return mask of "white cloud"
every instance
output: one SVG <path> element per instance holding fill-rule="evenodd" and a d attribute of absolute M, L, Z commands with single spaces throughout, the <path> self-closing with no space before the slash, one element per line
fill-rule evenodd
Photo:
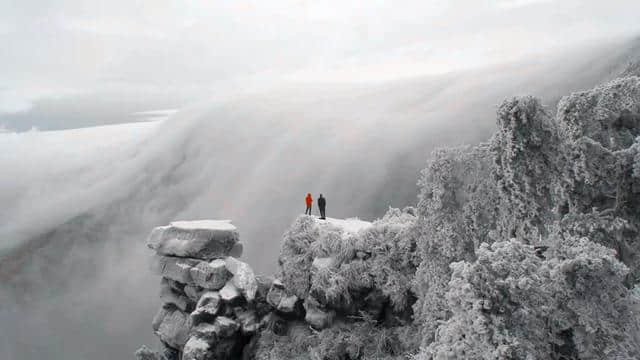
<path fill-rule="evenodd" d="M 345 74 L 344 80 L 350 80 L 352 68 L 374 69 L 367 74 L 379 74 L 381 79 L 418 73 L 438 73 L 499 62 L 530 55 L 532 47 L 541 50 L 602 37 L 640 32 L 640 25 L 632 14 L 640 13 L 640 1 L 618 0 L 615 5 L 594 0 L 581 1 L 519 0 L 386 1 L 330 0 L 321 2 L 302 0 L 220 2 L 160 0 L 90 2 L 75 0 L 48 2 L 25 0 L 0 4 L 0 24 L 9 24 L 0 29 L 0 66 L 4 73 L 2 86 L 22 95 L 0 94 L 1 111 L 27 110 L 29 102 L 48 96 L 51 92 L 28 92 L 35 88 L 71 88 L 86 92 L 105 87 L 127 88 L 130 93 L 144 94 L 143 90 L 176 91 L 198 99 L 214 89 L 222 89 L 241 81 L 273 81 L 312 72 L 318 79 L 325 73 L 333 77 Z"/>
<path fill-rule="evenodd" d="M 514 8 L 527 6 L 537 4 L 545 3 L 554 1 L 556 0 L 500 0 L 499 2 L 499 6 L 505 8 Z"/>

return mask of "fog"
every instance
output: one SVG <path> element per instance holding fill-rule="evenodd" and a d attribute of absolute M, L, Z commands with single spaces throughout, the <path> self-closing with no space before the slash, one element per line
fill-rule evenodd
<path fill-rule="evenodd" d="M 0 236 L 3 240 L 0 267 L 0 356 L 4 359 L 99 359 L 130 358 L 138 345 L 155 343 L 150 325 L 157 300 L 159 279 L 148 271 L 149 252 L 143 244 L 150 229 L 176 219 L 231 218 L 238 227 L 245 247 L 243 258 L 262 274 L 275 272 L 281 235 L 296 216 L 303 212 L 305 193 L 324 193 L 328 199 L 328 216 L 373 219 L 383 215 L 388 206 L 401 207 L 415 203 L 417 176 L 431 150 L 437 146 L 479 142 L 489 137 L 494 127 L 494 109 L 502 99 L 518 94 L 538 94 L 552 108 L 560 95 L 593 86 L 614 76 L 639 55 L 637 41 L 626 40 L 549 55 L 543 60 L 529 61 L 437 76 L 427 76 L 371 84 L 289 83 L 270 90 L 219 101 L 204 102 L 187 107 L 163 121 L 54 132 L 0 133 L 3 208 L 0 212 Z"/>
<path fill-rule="evenodd" d="M 156 344 L 150 322 L 158 305 L 159 278 L 148 271 L 150 252 L 143 243 L 152 228 L 176 220 L 211 218 L 232 219 L 246 248 L 243 257 L 259 274 L 275 272 L 281 236 L 296 216 L 303 212 L 305 193 L 327 196 L 327 216 L 372 219 L 383 216 L 389 206 L 400 207 L 415 204 L 418 175 L 432 148 L 484 141 L 493 133 L 495 107 L 505 98 L 520 94 L 539 95 L 552 111 L 560 96 L 599 84 L 616 76 L 631 62 L 640 60 L 638 15 L 640 3 L 634 0 L 604 2 L 575 0 L 417 1 L 328 1 L 284 0 L 260 2 L 146 0 L 97 2 L 77 0 L 0 2 L 0 266 L 0 359 L 106 360 L 131 358 L 141 344 Z"/>

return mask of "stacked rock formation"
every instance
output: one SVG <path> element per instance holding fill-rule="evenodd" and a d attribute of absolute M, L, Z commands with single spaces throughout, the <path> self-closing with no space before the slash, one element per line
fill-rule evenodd
<path fill-rule="evenodd" d="M 319 346 L 322 338 L 333 336 L 331 330 L 334 325 L 347 329 L 365 326 L 361 319 L 367 318 L 388 331 L 404 328 L 410 318 L 411 298 L 406 300 L 410 278 L 416 267 L 390 260 L 410 258 L 411 244 L 397 241 L 398 235 L 412 223 L 414 216 L 399 211 L 373 224 L 365 221 L 328 219 L 323 222 L 309 216 L 301 216 L 285 235 L 281 254 L 279 278 L 256 276 L 249 265 L 239 260 L 242 250 L 237 229 L 228 221 L 210 220 L 174 223 L 153 230 L 146 244 L 156 252 L 152 270 L 161 277 L 160 297 L 163 303 L 151 325 L 164 347 L 161 353 L 143 347 L 136 354 L 139 360 L 277 359 L 301 355 L 297 353 L 273 353 L 273 346 L 287 347 L 304 337 L 310 345 Z M 374 326 L 361 331 L 379 331 Z M 394 299 L 388 298 L 390 293 L 396 294 Z"/>
<path fill-rule="evenodd" d="M 153 230 L 147 242 L 148 247 L 156 251 L 153 267 L 154 272 L 162 276 L 160 296 L 163 304 L 153 321 L 153 329 L 165 347 L 163 356 L 169 360 L 184 359 L 238 358 L 249 337 L 258 329 L 258 320 L 250 305 L 254 301 L 259 286 L 251 267 L 237 259 L 243 252 L 237 229 L 228 221 L 204 221 L 176 222 Z"/>
<path fill-rule="evenodd" d="M 152 270 L 162 277 L 160 295 L 163 304 L 154 318 L 152 326 L 164 347 L 162 355 L 143 346 L 137 353 L 138 359 L 157 360 L 197 360 L 250 358 L 253 337 L 262 329 L 268 328 L 276 332 L 285 331 L 287 321 L 296 318 L 304 318 L 302 303 L 297 297 L 286 292 L 281 282 L 267 277 L 256 276 L 249 265 L 237 259 L 243 253 L 237 229 L 229 221 L 203 220 L 204 221 L 174 222 L 169 225 L 155 228 L 147 241 L 147 245 L 156 252 Z"/>

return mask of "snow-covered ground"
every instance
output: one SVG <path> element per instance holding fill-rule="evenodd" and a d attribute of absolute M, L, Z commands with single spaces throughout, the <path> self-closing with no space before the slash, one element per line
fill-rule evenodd
<path fill-rule="evenodd" d="M 339 219 L 327 217 L 326 220 L 316 219 L 320 227 L 324 223 L 332 225 L 341 229 L 343 238 L 346 238 L 353 235 L 358 233 L 358 232 L 371 226 L 373 224 L 370 222 L 361 220 L 357 218 Z"/>
<path fill-rule="evenodd" d="M 236 230 L 236 228 L 231 222 L 231 220 L 195 220 L 191 221 L 175 221 L 170 223 L 170 226 L 181 229 L 188 230 Z"/>

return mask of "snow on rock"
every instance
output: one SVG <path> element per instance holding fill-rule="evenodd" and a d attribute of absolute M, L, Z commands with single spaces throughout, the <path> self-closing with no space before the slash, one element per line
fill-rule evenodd
<path fill-rule="evenodd" d="M 190 320 L 186 313 L 176 308 L 172 308 L 167 311 L 158 326 L 156 333 L 163 342 L 174 348 L 181 348 L 186 343 L 191 325 Z"/>
<path fill-rule="evenodd" d="M 259 324 L 257 315 L 255 311 L 251 310 L 245 310 L 239 311 L 236 314 L 241 330 L 244 335 L 248 335 L 253 334 L 259 330 Z"/>
<path fill-rule="evenodd" d="M 162 306 L 158 311 L 154 317 L 152 321 L 152 327 L 155 332 L 159 329 L 160 325 L 164 319 L 170 312 L 170 307 L 164 306 Z"/>
<path fill-rule="evenodd" d="M 225 260 L 217 259 L 210 262 L 200 262 L 189 270 L 194 283 L 198 286 L 206 289 L 217 290 L 223 287 L 226 283 L 230 275 L 225 266 Z"/>
<path fill-rule="evenodd" d="M 201 298 L 199 299 L 195 310 L 191 314 L 192 325 L 197 325 L 202 322 L 207 321 L 213 320 L 220 310 L 222 304 L 221 302 L 221 298 L 218 292 L 212 291 L 203 294 Z"/>
<path fill-rule="evenodd" d="M 172 304 L 178 308 L 183 311 L 187 311 L 193 302 L 188 297 L 181 293 L 176 291 L 169 283 L 168 281 L 162 281 L 161 285 L 160 298 L 164 304 Z"/>
<path fill-rule="evenodd" d="M 215 332 L 217 336 L 224 338 L 228 338 L 233 336 L 239 329 L 239 325 L 232 319 L 228 317 L 224 316 L 218 316 L 214 322 Z"/>
<path fill-rule="evenodd" d="M 275 279 L 272 283 L 267 295 L 266 300 L 269 304 L 275 308 L 279 306 L 280 302 L 286 295 L 284 286 L 280 280 Z"/>
<path fill-rule="evenodd" d="M 241 293 L 240 292 L 231 280 L 226 283 L 226 284 L 219 292 L 221 298 L 224 302 L 228 303 L 232 303 L 234 302 L 241 297 Z"/>
<path fill-rule="evenodd" d="M 185 284 L 191 283 L 192 280 L 190 272 L 191 268 L 197 264 L 199 260 L 172 257 L 166 256 L 156 256 L 152 264 L 152 268 L 153 272 L 166 278 Z"/>
<path fill-rule="evenodd" d="M 137 360 L 166 360 L 166 359 L 163 355 L 158 352 L 154 351 L 143 345 L 141 348 L 136 351 L 135 355 Z"/>
<path fill-rule="evenodd" d="M 208 342 L 203 339 L 195 336 L 190 338 L 184 346 L 183 351 L 182 360 L 205 360 L 209 358 L 210 352 L 210 346 Z"/>
<path fill-rule="evenodd" d="M 298 297 L 294 295 L 290 295 L 292 296 L 286 296 L 282 297 L 277 307 L 277 310 L 285 314 L 292 313 L 296 310 L 295 308 L 296 304 L 298 301 Z"/>
<path fill-rule="evenodd" d="M 316 221 L 316 226 L 323 227 L 327 227 L 331 226 L 340 230 L 342 235 L 342 238 L 345 239 L 352 236 L 356 234 L 362 230 L 369 228 L 373 223 L 355 218 L 340 219 L 332 218 L 326 218 L 325 220 L 314 218 Z"/>
<path fill-rule="evenodd" d="M 225 260 L 225 265 L 227 269 L 233 276 L 232 280 L 235 287 L 239 289 L 248 301 L 254 301 L 256 293 L 258 289 L 258 285 L 252 268 L 247 264 L 232 257 L 227 257 Z"/>
<path fill-rule="evenodd" d="M 147 246 L 161 255 L 196 258 L 199 259 L 210 260 L 228 255 L 238 241 L 239 235 L 236 227 L 227 220 L 201 220 L 199 221 L 184 221 L 172 222 L 170 225 L 158 227 L 153 230 L 147 241 Z"/>
<path fill-rule="evenodd" d="M 204 289 L 201 288 L 194 285 L 185 285 L 183 289 L 185 295 L 190 299 L 197 302 L 198 300 L 201 296 Z"/>

